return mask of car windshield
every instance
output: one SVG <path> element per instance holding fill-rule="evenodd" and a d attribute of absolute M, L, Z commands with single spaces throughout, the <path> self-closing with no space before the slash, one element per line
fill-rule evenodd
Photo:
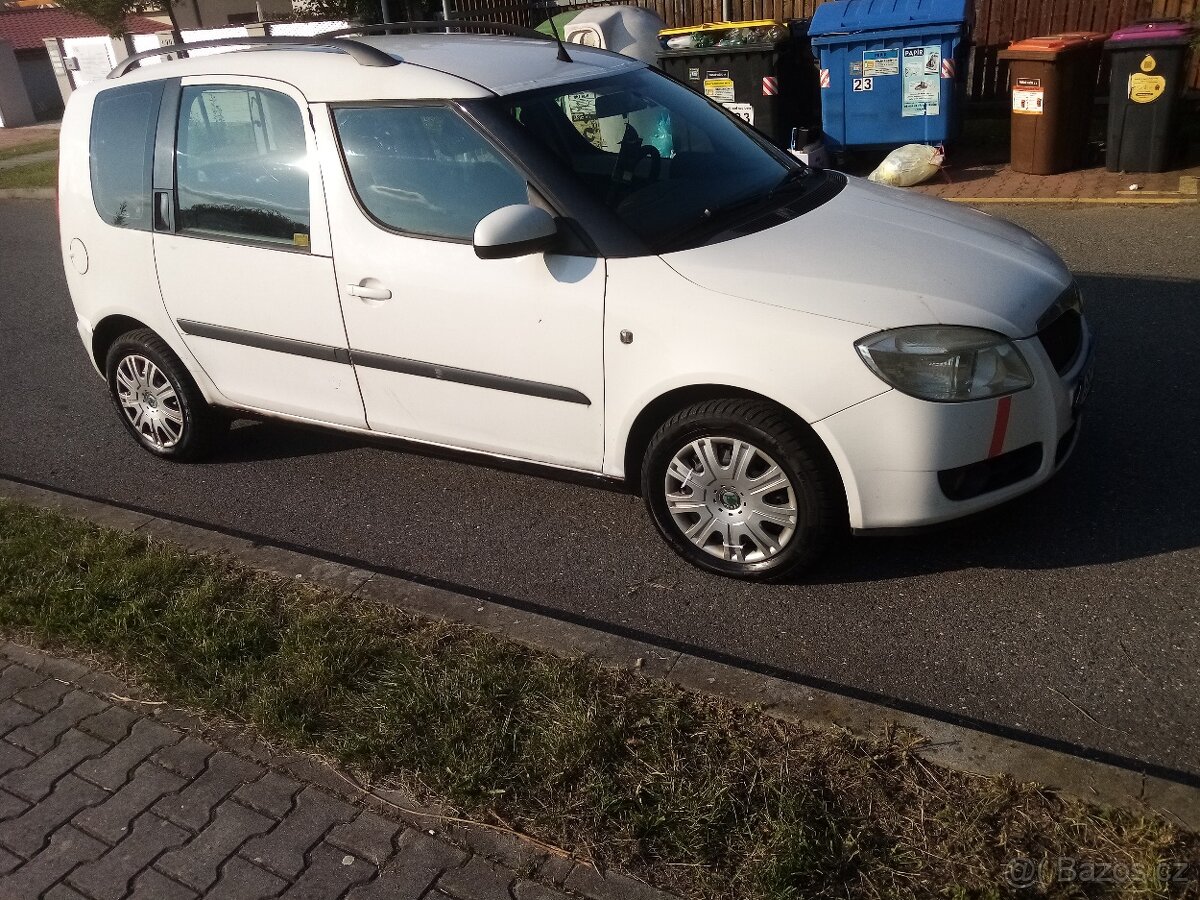
<path fill-rule="evenodd" d="M 564 163 L 595 199 L 606 206 L 656 253 L 679 248 L 721 231 L 732 219 L 748 215 L 807 181 L 811 171 L 767 146 L 703 96 L 649 69 L 530 92 L 507 99 L 507 110 L 534 140 Z"/>

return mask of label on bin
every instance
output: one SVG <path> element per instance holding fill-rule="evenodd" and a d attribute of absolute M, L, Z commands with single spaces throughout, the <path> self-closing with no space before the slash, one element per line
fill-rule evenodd
<path fill-rule="evenodd" d="M 1141 71 L 1147 73 L 1153 72 L 1157 65 L 1155 58 L 1152 54 L 1147 54 L 1140 64 Z"/>
<path fill-rule="evenodd" d="M 898 48 L 890 50 L 863 50 L 862 75 L 868 77 L 878 77 L 898 75 L 900 71 L 899 54 Z"/>
<path fill-rule="evenodd" d="M 735 101 L 735 88 L 734 81 L 727 77 L 712 77 L 717 74 L 726 75 L 726 73 L 717 73 L 709 72 L 703 82 L 704 95 L 719 103 L 730 103 Z"/>
<path fill-rule="evenodd" d="M 940 116 L 941 76 L 941 45 L 929 45 L 922 47 L 903 48 L 903 78 L 902 117 Z"/>
<path fill-rule="evenodd" d="M 725 108 L 735 115 L 742 119 L 750 125 L 754 125 L 754 111 L 753 106 L 749 103 L 724 103 Z"/>
<path fill-rule="evenodd" d="M 699 67 L 690 67 L 688 71 L 688 76 L 689 80 L 700 80 L 700 71 Z"/>
<path fill-rule="evenodd" d="M 1014 86 L 1013 93 L 1012 109 L 1015 114 L 1032 115 L 1044 115 L 1044 89 L 1040 87 L 1028 87 Z"/>
<path fill-rule="evenodd" d="M 1145 104 L 1152 103 L 1162 96 L 1166 89 L 1166 80 L 1163 76 L 1149 75 L 1140 72 L 1130 74 L 1128 96 L 1134 103 Z"/>

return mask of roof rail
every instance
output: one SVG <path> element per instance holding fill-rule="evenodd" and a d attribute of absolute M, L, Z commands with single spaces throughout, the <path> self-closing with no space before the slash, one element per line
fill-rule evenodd
<path fill-rule="evenodd" d="M 350 39 L 354 35 L 390 34 L 397 31 L 419 32 L 425 31 L 472 30 L 490 31 L 549 41 L 559 45 L 561 59 L 565 52 L 560 41 L 555 37 L 528 27 L 493 21 L 457 20 L 441 21 L 423 20 L 404 20 L 372 25 L 353 26 L 309 36 L 251 36 L 217 39 L 188 43 L 173 44 L 136 53 L 119 62 L 108 75 L 109 80 L 120 78 L 144 59 L 197 49 L 228 47 L 283 46 L 306 47 L 328 47 L 344 51 L 362 66 L 386 67 L 397 65 L 399 60 L 375 46 Z"/>
<path fill-rule="evenodd" d="M 452 19 L 454 20 L 405 20 L 347 28 L 327 33 L 328 35 L 371 34 L 390 33 L 396 30 L 419 31 L 448 31 L 453 28 L 493 31 L 529 38 L 552 41 L 558 46 L 558 59 L 567 62 L 573 61 L 567 52 L 551 20 L 554 33 L 550 34 L 523 26 L 490 20 Z"/>
<path fill-rule="evenodd" d="M 345 52 L 361 65 L 380 67 L 396 66 L 400 61 L 375 46 L 337 36 L 343 33 L 339 31 L 310 37 L 292 36 L 252 36 L 218 39 L 169 45 L 140 52 L 128 57 L 117 64 L 106 78 L 113 79 L 120 78 L 144 59 L 191 50 L 225 47 L 286 45 L 299 47 L 308 46 L 326 46 Z"/>
<path fill-rule="evenodd" d="M 348 35 L 361 35 L 388 34 L 394 31 L 445 31 L 451 29 L 473 29 L 498 32 L 543 40 L 554 41 L 553 37 L 546 33 L 524 26 L 489 20 L 452 19 L 450 20 L 401 20 L 375 24 L 352 26 L 324 33 L 314 37 L 338 37 Z"/>

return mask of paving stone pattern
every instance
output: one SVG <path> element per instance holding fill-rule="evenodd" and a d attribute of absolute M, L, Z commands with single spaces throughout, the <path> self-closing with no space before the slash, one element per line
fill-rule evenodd
<path fill-rule="evenodd" d="M 384 817 L 273 769 L 270 760 L 251 761 L 225 748 L 155 719 L 155 704 L 132 710 L 126 700 L 79 686 L 115 683 L 77 662 L 10 644 L 0 646 L 0 898 L 15 900 L 269 900 L 569 900 L 671 900 L 669 896 L 634 881 L 560 858 L 535 859 L 518 873 L 494 859 L 519 859 L 524 845 L 500 848 L 494 834 L 477 846 L 449 842 L 405 822 Z"/>

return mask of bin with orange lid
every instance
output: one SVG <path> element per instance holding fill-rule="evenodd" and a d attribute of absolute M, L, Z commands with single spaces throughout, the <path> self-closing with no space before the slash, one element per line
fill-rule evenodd
<path fill-rule="evenodd" d="M 1077 166 L 1082 159 L 1087 140 L 1087 132 L 1081 128 L 1078 100 L 1083 74 L 1092 55 L 1089 41 L 1078 36 L 1055 35 L 1029 38 L 1015 43 L 1000 53 L 1000 58 L 1010 63 L 1009 79 L 1012 93 L 1011 164 L 1014 171 L 1029 174 L 1048 175 L 1068 171 Z"/>

